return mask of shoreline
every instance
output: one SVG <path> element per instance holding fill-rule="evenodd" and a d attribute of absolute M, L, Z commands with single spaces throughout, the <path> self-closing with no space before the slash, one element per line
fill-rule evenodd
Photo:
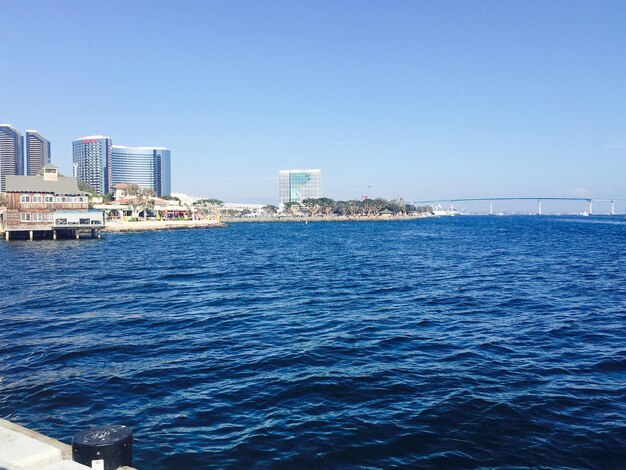
<path fill-rule="evenodd" d="M 225 217 L 221 219 L 222 222 L 233 223 L 272 222 L 347 222 L 390 221 L 403 221 L 429 218 L 435 216 L 429 215 L 417 215 L 415 216 L 403 216 L 395 217 L 373 216 L 345 216 L 293 217 L 245 217 L 237 218 Z"/>
<path fill-rule="evenodd" d="M 324 216 L 318 217 L 252 217 L 248 218 L 224 217 L 218 220 L 214 219 L 204 220 L 160 221 L 136 221 L 132 222 L 108 221 L 102 233 L 123 233 L 168 230 L 189 229 L 200 229 L 225 228 L 232 223 L 267 223 L 338 222 L 395 221 L 411 220 L 428 218 L 433 216 L 427 215 L 420 215 L 418 216 L 386 217 L 376 216 L 334 216 L 328 217 Z"/>
<path fill-rule="evenodd" d="M 164 220 L 130 221 L 108 220 L 101 230 L 102 233 L 128 233 L 175 230 L 192 229 L 206 229 L 227 228 L 230 223 L 291 223 L 344 222 L 370 222 L 403 221 L 429 218 L 434 216 L 424 215 L 391 217 L 381 216 L 345 216 L 293 217 L 224 217 L 220 219 L 194 220 Z M 3 227 L 0 227 L 0 236 L 4 234 Z"/>
<path fill-rule="evenodd" d="M 186 220 L 181 221 L 139 221 L 131 222 L 107 221 L 102 233 L 116 233 L 137 232 L 167 230 L 194 229 L 225 228 L 227 225 L 218 220 Z"/>

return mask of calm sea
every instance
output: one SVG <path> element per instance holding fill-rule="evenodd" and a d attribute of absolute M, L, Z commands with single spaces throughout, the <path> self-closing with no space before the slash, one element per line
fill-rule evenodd
<path fill-rule="evenodd" d="M 129 424 L 135 431 L 135 466 L 144 469 L 263 468 L 469 468 L 473 467 L 626 468 L 626 221 L 621 217 L 457 217 L 399 222 L 287 223 L 236 223 L 225 229 L 106 235 L 102 240 L 22 242 L 0 243 L 0 416 L 66 441 L 85 428 L 107 424 Z"/>

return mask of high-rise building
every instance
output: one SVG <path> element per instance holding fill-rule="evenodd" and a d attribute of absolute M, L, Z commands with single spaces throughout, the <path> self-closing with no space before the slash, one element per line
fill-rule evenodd
<path fill-rule="evenodd" d="M 124 183 L 137 185 L 143 189 L 153 189 L 158 196 L 169 196 L 171 192 L 171 168 L 170 151 L 163 147 L 133 147 L 112 145 L 111 174 L 111 185 Z"/>
<path fill-rule="evenodd" d="M 49 141 L 35 130 L 26 130 L 26 153 L 27 175 L 32 176 L 36 176 L 45 164 L 51 163 L 51 146 Z"/>
<path fill-rule="evenodd" d="M 308 169 L 304 170 L 280 170 L 279 175 L 279 201 L 281 206 L 286 203 L 291 202 L 301 202 L 306 199 L 313 199 L 322 197 L 321 180 L 321 170 L 317 169 Z"/>
<path fill-rule="evenodd" d="M 0 192 L 4 192 L 6 187 L 6 176 L 11 175 L 24 175 L 24 136 L 12 126 L 8 124 L 0 124 Z"/>
<path fill-rule="evenodd" d="M 87 184 L 99 194 L 104 194 L 110 192 L 111 188 L 111 160 L 112 156 L 111 151 L 112 144 L 110 138 L 102 135 L 95 135 L 81 138 L 73 141 L 73 162 L 75 170 L 75 175 L 79 181 Z"/>
<path fill-rule="evenodd" d="M 171 158 L 170 149 L 159 147 L 155 149 L 155 158 L 157 163 L 156 191 L 159 196 L 171 196 Z"/>

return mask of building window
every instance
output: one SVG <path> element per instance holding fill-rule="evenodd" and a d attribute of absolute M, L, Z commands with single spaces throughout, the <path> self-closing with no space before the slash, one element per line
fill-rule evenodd
<path fill-rule="evenodd" d="M 45 195 L 44 199 L 46 203 L 54 203 L 54 196 L 50 195 Z"/>
<path fill-rule="evenodd" d="M 43 199 L 41 195 L 33 195 L 32 202 L 35 203 L 39 203 L 43 202 Z"/>
<path fill-rule="evenodd" d="M 53 217 L 54 213 L 51 212 L 46 214 L 46 221 L 51 222 L 53 221 Z"/>
<path fill-rule="evenodd" d="M 56 198 L 56 202 L 58 203 L 62 203 L 63 202 L 63 198 L 61 196 L 57 196 Z"/>
<path fill-rule="evenodd" d="M 31 220 L 31 214 L 29 213 L 21 213 L 20 216 L 21 222 L 30 222 Z"/>
<path fill-rule="evenodd" d="M 42 222 L 43 220 L 43 213 L 34 213 L 33 216 L 33 221 L 38 222 Z"/>
<path fill-rule="evenodd" d="M 72 203 L 76 203 L 77 201 L 77 197 L 69 197 L 69 202 Z"/>
<path fill-rule="evenodd" d="M 25 194 L 24 194 L 20 196 L 20 203 L 29 203 L 30 201 L 30 196 Z"/>
<path fill-rule="evenodd" d="M 81 202 L 83 203 L 87 203 L 88 201 L 88 197 L 81 197 Z"/>

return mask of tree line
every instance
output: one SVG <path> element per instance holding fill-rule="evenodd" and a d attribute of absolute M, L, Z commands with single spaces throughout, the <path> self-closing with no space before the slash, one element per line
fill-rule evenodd
<path fill-rule="evenodd" d="M 406 204 L 402 199 L 396 200 L 387 200 L 382 198 L 342 201 L 338 201 L 328 198 L 315 198 L 313 199 L 305 199 L 301 203 L 295 202 L 291 202 L 284 204 L 283 211 L 294 217 L 304 215 L 313 217 L 320 216 L 329 216 L 333 215 L 342 216 L 376 216 L 385 210 L 395 215 L 401 214 L 424 213 L 433 213 L 432 206 L 417 206 L 410 204 Z M 272 205 L 264 206 L 264 211 L 269 214 L 274 214 L 278 213 L 278 208 Z"/>

